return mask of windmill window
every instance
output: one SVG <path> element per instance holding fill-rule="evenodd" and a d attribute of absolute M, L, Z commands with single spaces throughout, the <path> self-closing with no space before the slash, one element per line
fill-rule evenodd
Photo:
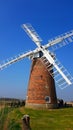
<path fill-rule="evenodd" d="M 51 101 L 51 100 L 50 96 L 45 96 L 45 99 L 46 103 L 50 103 Z"/>
<path fill-rule="evenodd" d="M 41 74 L 40 76 L 41 80 L 43 77 Z"/>

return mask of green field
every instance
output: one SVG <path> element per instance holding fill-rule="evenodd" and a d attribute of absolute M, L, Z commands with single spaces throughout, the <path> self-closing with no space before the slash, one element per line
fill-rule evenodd
<path fill-rule="evenodd" d="M 31 117 L 30 122 L 31 130 L 73 130 L 73 108 L 65 108 L 61 109 L 47 110 L 38 110 L 26 109 L 25 107 L 21 107 L 19 108 L 5 108 L 1 110 L 3 111 L 0 111 L 0 130 L 22 130 L 22 121 L 21 117 L 22 118 L 24 114 L 26 114 L 30 115 L 30 119 Z"/>

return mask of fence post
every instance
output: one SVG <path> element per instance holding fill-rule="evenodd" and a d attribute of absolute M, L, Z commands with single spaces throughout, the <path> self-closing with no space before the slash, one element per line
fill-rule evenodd
<path fill-rule="evenodd" d="M 30 125 L 30 119 L 29 115 L 24 115 L 22 119 L 23 126 L 22 130 L 31 130 Z"/>

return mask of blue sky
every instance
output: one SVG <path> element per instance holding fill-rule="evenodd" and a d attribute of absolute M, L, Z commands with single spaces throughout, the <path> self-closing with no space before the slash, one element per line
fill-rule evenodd
<path fill-rule="evenodd" d="M 0 0 L 0 63 L 5 60 L 19 54 L 23 52 L 29 51 L 30 49 L 32 50 L 36 48 L 36 46 L 22 29 L 21 26 L 24 23 L 31 23 L 32 25 L 43 40 L 42 44 L 46 44 L 48 41 L 50 39 L 56 36 L 71 30 L 73 30 L 73 0 Z M 27 59 L 25 59 L 21 61 L 12 65 L 9 67 L 1 71 L 0 72 L 0 97 L 7 97 L 24 98 L 27 90 L 29 75 L 30 74 L 31 60 Z M 61 63 L 64 65 L 71 74 L 73 77 L 73 42 L 65 47 L 59 49 L 55 51 L 56 54 Z M 63 90 L 59 90 L 61 89 L 57 88 L 57 93 L 58 97 L 63 98 L 66 100 L 73 100 L 73 86 L 71 86 Z"/>

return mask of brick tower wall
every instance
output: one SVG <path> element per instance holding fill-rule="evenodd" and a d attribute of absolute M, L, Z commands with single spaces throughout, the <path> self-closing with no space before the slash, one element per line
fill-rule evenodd
<path fill-rule="evenodd" d="M 56 93 L 54 80 L 51 75 L 50 75 L 48 71 L 41 61 L 41 59 L 39 58 L 35 58 L 34 60 L 33 58 L 32 65 L 30 75 L 28 87 L 26 102 L 26 106 L 31 107 L 37 107 L 37 106 L 41 107 L 45 107 L 47 103 L 48 106 L 53 106 L 51 107 L 57 106 L 57 102 Z M 47 96 L 49 97 L 49 101 L 48 102 L 45 100 Z"/>

